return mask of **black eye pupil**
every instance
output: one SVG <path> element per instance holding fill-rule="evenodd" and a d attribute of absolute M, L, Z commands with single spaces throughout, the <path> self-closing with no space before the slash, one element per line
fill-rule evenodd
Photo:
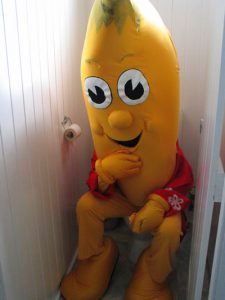
<path fill-rule="evenodd" d="M 130 79 L 125 85 L 125 92 L 126 96 L 132 100 L 136 100 L 140 99 L 143 95 L 144 94 L 144 90 L 143 85 L 139 82 L 137 86 L 133 89 L 132 80 Z"/>
<path fill-rule="evenodd" d="M 104 92 L 100 87 L 96 86 L 95 85 L 96 93 L 95 93 L 90 89 L 88 89 L 88 92 L 89 96 L 94 103 L 98 104 L 102 104 L 106 99 L 105 93 Z"/>

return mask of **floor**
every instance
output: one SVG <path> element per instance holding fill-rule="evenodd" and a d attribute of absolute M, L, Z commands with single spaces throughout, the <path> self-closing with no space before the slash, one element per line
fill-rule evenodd
<path fill-rule="evenodd" d="M 114 230 L 110 230 L 105 233 L 111 236 L 117 241 L 120 251 L 120 257 L 112 277 L 110 286 L 108 290 L 102 300 L 122 300 L 125 289 L 128 284 L 134 266 L 139 254 L 146 245 L 146 241 L 134 239 L 134 235 L 132 233 L 130 229 L 124 220 L 121 220 L 121 223 Z M 174 300 L 188 300 L 186 296 L 188 279 L 189 256 L 190 252 L 191 240 L 191 220 L 185 237 L 184 238 L 174 260 L 175 269 L 173 273 L 171 274 L 169 279 L 171 288 L 173 292 Z M 206 300 L 208 291 L 207 289 L 208 283 L 208 279 L 206 276 L 206 281 L 205 286 L 203 291 L 202 300 Z M 131 246 L 134 242 L 136 243 L 135 248 Z M 138 249 L 135 252 L 131 249 Z"/>
<path fill-rule="evenodd" d="M 110 285 L 105 295 L 101 300 L 123 300 L 124 293 L 132 273 L 132 271 L 139 255 L 144 248 L 150 243 L 146 241 L 146 236 L 141 236 L 137 240 L 126 222 L 122 218 L 116 228 L 110 230 L 106 230 L 105 234 L 111 236 L 118 244 L 120 252 L 120 256 L 112 277 Z M 174 260 L 175 269 L 170 276 L 169 280 L 174 300 L 188 300 L 186 296 L 188 279 L 188 275 L 189 259 L 191 243 L 191 229 L 192 225 L 191 223 L 192 215 L 190 212 L 189 220 L 190 218 L 189 227 Z M 206 273 L 205 285 L 203 291 L 202 300 L 208 300 L 208 285 L 209 279 Z"/>

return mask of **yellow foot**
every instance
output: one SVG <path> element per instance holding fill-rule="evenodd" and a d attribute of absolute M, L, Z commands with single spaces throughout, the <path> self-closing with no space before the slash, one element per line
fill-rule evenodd
<path fill-rule="evenodd" d="M 145 259 L 146 255 L 145 251 L 140 258 L 135 268 L 134 273 L 125 294 L 125 300 L 172 300 L 172 295 L 168 286 L 166 283 L 158 283 L 154 281 L 151 277 L 151 276 L 147 267 L 147 263 Z"/>
<path fill-rule="evenodd" d="M 62 294 L 66 300 L 100 300 L 107 288 L 118 256 L 118 249 L 114 241 L 109 238 L 105 238 L 104 243 L 105 248 L 103 253 L 85 260 L 80 261 L 78 265 L 74 271 L 73 271 L 63 279 L 60 290 Z"/>

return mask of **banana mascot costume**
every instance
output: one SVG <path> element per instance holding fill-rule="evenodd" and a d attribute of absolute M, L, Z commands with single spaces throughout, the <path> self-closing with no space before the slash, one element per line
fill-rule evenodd
<path fill-rule="evenodd" d="M 92 167 L 88 181 L 89 192 L 82 196 L 77 205 L 77 218 L 79 226 L 79 262 L 75 269 L 62 280 L 61 291 L 66 300 L 98 300 L 102 298 L 108 286 L 112 272 L 118 257 L 118 248 L 113 240 L 104 236 L 104 220 L 108 218 L 128 216 L 134 233 L 149 232 L 154 236 L 150 246 L 141 254 L 125 294 L 124 300 L 170 300 L 172 296 L 166 280 L 172 269 L 171 259 L 178 247 L 184 231 L 184 209 L 188 207 L 189 201 L 186 195 L 193 183 L 192 171 L 178 144 L 179 100 L 179 68 L 175 49 L 169 33 L 157 12 L 148 0 L 96 0 L 91 13 L 84 46 L 81 64 L 81 76 L 83 92 L 91 128 L 95 150 L 92 160 Z"/>

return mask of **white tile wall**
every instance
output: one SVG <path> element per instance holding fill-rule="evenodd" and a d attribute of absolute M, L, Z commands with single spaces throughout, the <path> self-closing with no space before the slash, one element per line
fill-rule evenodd
<path fill-rule="evenodd" d="M 35 300 L 54 299 L 60 280 L 72 257 L 76 244 L 74 209 L 76 200 L 86 188 L 85 183 L 89 167 L 91 149 L 89 129 L 83 104 L 80 85 L 79 64 L 88 12 L 84 1 L 60 0 L 0 0 L 0 152 L 0 255 L 6 299 L 11 300 Z M 61 122 L 65 114 L 70 116 L 72 120 L 80 125 L 82 129 L 82 137 L 73 144 L 64 142 Z"/>

